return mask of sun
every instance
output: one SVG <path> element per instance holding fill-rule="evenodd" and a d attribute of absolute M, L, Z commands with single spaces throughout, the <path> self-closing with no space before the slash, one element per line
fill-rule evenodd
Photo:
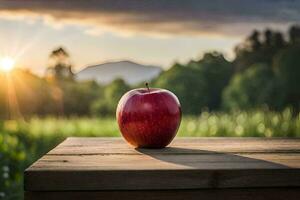
<path fill-rule="evenodd" d="M 13 58 L 9 57 L 2 57 L 4 58 L 0 58 L 0 70 L 5 71 L 3 72 L 8 72 L 12 70 L 14 68 L 15 64 L 15 60 Z"/>

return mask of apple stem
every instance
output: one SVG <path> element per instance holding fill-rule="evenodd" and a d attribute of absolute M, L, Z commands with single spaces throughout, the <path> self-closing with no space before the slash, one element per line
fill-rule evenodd
<path fill-rule="evenodd" d="M 147 88 L 149 93 L 150 93 L 150 91 L 148 82 L 145 83 L 145 84 Z"/>

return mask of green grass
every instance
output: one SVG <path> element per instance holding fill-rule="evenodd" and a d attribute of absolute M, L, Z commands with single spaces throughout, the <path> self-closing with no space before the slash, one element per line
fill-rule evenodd
<path fill-rule="evenodd" d="M 210 113 L 204 112 L 198 117 L 187 117 L 183 118 L 181 126 L 179 132 L 178 136 L 209 137 L 221 137 L 219 136 L 226 137 L 300 137 L 300 115 L 292 116 L 292 112 L 288 109 L 280 113 L 268 111 L 239 112 L 227 113 Z"/>
<path fill-rule="evenodd" d="M 33 162 L 63 140 L 65 138 L 69 136 L 95 136 L 116 137 L 120 136 L 117 125 L 114 118 L 58 118 L 48 117 L 46 118 L 30 118 L 27 122 L 21 121 L 0 121 L 0 199 L 22 199 L 22 194 L 23 170 Z M 292 116 L 292 112 L 288 109 L 280 113 L 268 111 L 239 112 L 227 113 L 211 113 L 203 112 L 199 117 L 193 117 L 185 116 L 182 120 L 178 135 L 179 137 L 200 136 L 211 136 L 258 137 L 300 137 L 300 115 Z"/>
<path fill-rule="evenodd" d="M 203 112 L 199 117 L 183 117 L 178 136 L 189 137 L 189 136 L 196 137 L 226 136 L 227 137 L 296 137 L 300 136 L 300 115 L 296 116 L 292 116 L 292 112 L 288 109 L 280 113 L 268 111 L 239 112 L 225 113 L 213 113 Z M 18 134 L 23 133 L 34 138 L 39 138 L 43 137 L 48 138 L 64 138 L 70 136 L 88 136 L 111 137 L 117 137 L 121 136 L 119 132 L 115 118 L 79 118 L 75 117 L 71 118 L 55 118 L 51 117 L 45 118 L 40 118 L 34 117 L 26 122 L 22 121 L 4 121 L 0 126 L 0 130 L 14 134 Z"/>

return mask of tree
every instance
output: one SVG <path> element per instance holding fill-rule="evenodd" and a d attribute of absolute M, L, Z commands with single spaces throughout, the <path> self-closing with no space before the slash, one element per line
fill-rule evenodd
<path fill-rule="evenodd" d="M 267 47 L 271 47 L 272 43 L 273 32 L 269 29 L 266 29 L 264 33 L 264 46 Z"/>
<path fill-rule="evenodd" d="M 251 49 L 251 51 L 256 51 L 260 49 L 261 47 L 261 43 L 259 39 L 260 35 L 260 33 L 256 30 L 254 30 L 252 34 L 248 37 L 249 49 Z"/>
<path fill-rule="evenodd" d="M 284 86 L 284 90 L 287 94 L 286 104 L 291 106 L 295 108 L 295 110 L 299 111 L 300 109 L 300 91 L 299 87 L 300 83 L 300 59 L 299 55 L 300 51 L 300 44 L 292 44 L 287 48 L 279 52 L 277 56 L 274 59 L 274 61 L 273 66 L 277 76 L 283 82 Z"/>
<path fill-rule="evenodd" d="M 205 94 L 204 87 L 201 86 L 205 84 L 203 78 L 199 74 L 199 70 L 195 68 L 183 66 L 183 65 L 176 63 L 168 70 L 162 73 L 157 79 L 153 81 L 152 86 L 153 87 L 165 88 L 171 91 L 178 97 L 181 104 L 183 113 L 188 114 L 199 114 L 204 107 L 208 104 L 208 98 Z"/>
<path fill-rule="evenodd" d="M 295 44 L 295 43 L 299 43 L 300 41 L 300 26 L 298 25 L 293 25 L 295 26 L 291 26 L 291 28 L 289 30 L 289 35 L 290 43 Z"/>
<path fill-rule="evenodd" d="M 98 98 L 92 103 L 91 108 L 90 107 L 92 113 L 95 114 L 103 116 L 112 115 L 114 114 L 118 103 L 120 99 L 126 92 L 130 90 L 130 88 L 123 79 L 119 78 L 118 78 L 104 88 L 104 96 L 102 96 Z"/>
<path fill-rule="evenodd" d="M 281 32 L 275 32 L 267 28 L 264 32 L 262 40 L 260 40 L 260 34 L 258 31 L 254 31 L 249 37 L 235 48 L 236 57 L 234 61 L 234 65 L 237 72 L 243 71 L 247 69 L 251 66 L 258 63 L 264 63 L 269 66 L 271 66 L 273 58 L 278 52 L 286 46 L 286 42 Z"/>
<path fill-rule="evenodd" d="M 72 71 L 72 65 L 70 64 L 70 60 L 69 55 L 65 49 L 61 47 L 58 48 L 52 51 L 49 57 L 50 61 L 50 64 L 46 72 L 46 76 L 51 77 L 52 77 L 58 80 L 69 79 L 73 79 L 74 75 L 74 74 Z"/>
<path fill-rule="evenodd" d="M 19 108 L 19 112 L 24 116 L 28 116 L 34 114 L 43 115 L 51 113 L 53 107 L 51 95 L 49 90 L 49 86 L 45 80 L 35 75 L 28 71 L 22 70 L 17 70 L 12 74 L 11 78 L 14 85 L 16 97 L 17 97 L 17 103 Z"/>
<path fill-rule="evenodd" d="M 223 93 L 223 107 L 226 109 L 248 109 L 260 107 L 266 105 L 274 109 L 280 109 L 282 106 L 284 98 L 284 94 L 283 90 L 282 85 L 275 77 L 273 72 L 270 67 L 265 64 L 255 64 L 245 71 L 240 73 L 236 74 L 225 89 Z"/>
<path fill-rule="evenodd" d="M 221 97 L 222 91 L 227 85 L 233 73 L 233 65 L 225 59 L 223 55 L 217 52 L 211 53 L 205 53 L 202 59 L 197 62 L 188 64 L 188 67 L 193 67 L 199 70 L 198 74 L 200 79 L 201 78 L 204 84 L 200 85 L 204 88 L 202 90 L 206 92 L 204 95 L 207 96 L 208 100 L 206 107 L 212 110 L 216 110 L 220 108 L 221 102 Z"/>
<path fill-rule="evenodd" d="M 90 114 L 90 107 L 93 102 L 97 99 L 103 97 L 103 88 L 93 81 L 81 82 L 68 81 L 64 81 L 63 85 L 62 83 L 60 87 L 60 88 L 63 94 L 62 102 L 63 108 L 63 114 L 66 115 L 86 115 Z"/>
<path fill-rule="evenodd" d="M 283 36 L 282 33 L 278 32 L 275 32 L 273 36 L 273 45 L 276 50 L 276 52 L 280 50 L 285 47 L 286 43 L 286 41 L 285 41 Z"/>
<path fill-rule="evenodd" d="M 244 41 L 235 47 L 235 51 L 236 57 L 233 63 L 234 63 L 235 69 L 236 72 L 240 72 L 245 70 L 249 68 L 252 65 L 259 62 L 261 62 L 259 63 L 265 62 L 266 55 L 262 54 L 263 48 L 265 49 L 264 45 L 260 40 L 260 32 L 259 32 L 255 30 Z M 265 38 L 267 32 L 267 36 L 270 32 L 269 30 L 265 32 Z"/>
<path fill-rule="evenodd" d="M 264 63 L 270 66 L 272 65 L 272 61 L 275 55 L 282 49 L 286 46 L 286 41 L 285 41 L 281 32 L 275 32 L 268 29 L 265 31 L 265 35 L 264 40 L 262 44 L 263 49 L 259 52 L 256 53 L 262 55 L 262 59 L 257 61 L 256 63 Z"/>
<path fill-rule="evenodd" d="M 26 117 L 32 115 L 39 115 L 52 114 L 51 112 L 53 108 L 52 105 L 52 100 L 47 82 L 42 78 L 31 73 L 30 71 L 22 69 L 16 69 L 11 72 L 10 73 L 9 77 L 4 75 L 0 73 L 0 83 L 1 81 L 0 90 L 0 118 L 10 118 L 14 119 L 22 117 Z"/>
<path fill-rule="evenodd" d="M 224 58 L 222 54 L 216 52 L 204 54 L 203 58 L 198 61 L 192 61 L 185 65 L 177 64 L 173 65 L 170 69 L 162 73 L 154 82 L 154 87 L 160 87 L 168 89 L 175 93 L 178 97 L 181 103 L 182 107 L 184 113 L 189 114 L 199 114 L 203 108 L 207 108 L 211 110 L 216 110 L 219 108 L 221 101 L 221 94 L 223 89 L 229 81 L 232 74 L 233 68 L 231 64 Z"/>

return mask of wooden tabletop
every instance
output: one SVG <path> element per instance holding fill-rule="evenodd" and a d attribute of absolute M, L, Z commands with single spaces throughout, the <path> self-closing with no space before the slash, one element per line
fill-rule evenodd
<path fill-rule="evenodd" d="M 260 138 L 176 138 L 169 147 L 162 149 L 135 149 L 127 144 L 122 138 L 77 138 L 73 137 L 67 139 L 36 162 L 25 171 L 25 191 L 65 191 L 138 190 L 177 189 L 226 188 L 249 188 L 272 187 L 300 187 L 300 139 Z"/>

